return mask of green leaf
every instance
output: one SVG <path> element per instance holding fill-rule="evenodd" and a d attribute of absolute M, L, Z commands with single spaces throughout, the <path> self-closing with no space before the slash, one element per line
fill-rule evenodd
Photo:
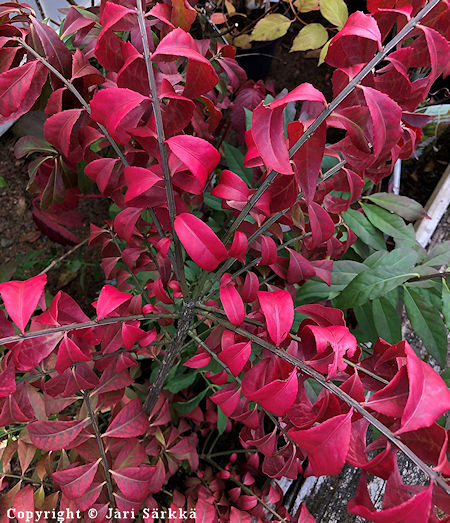
<path fill-rule="evenodd" d="M 384 295 L 391 291 L 408 280 L 415 274 L 400 267 L 392 267 L 382 266 L 368 269 L 358 274 L 335 300 L 334 305 L 339 308 L 344 309 L 361 305 L 369 301 Z"/>
<path fill-rule="evenodd" d="M 358 273 L 363 271 L 367 268 L 364 264 L 351 260 L 339 260 L 333 263 L 332 281 L 330 286 L 321 280 L 313 278 L 303 284 L 295 302 L 295 306 L 332 299 L 339 295 L 342 290 L 353 280 Z"/>
<path fill-rule="evenodd" d="M 17 263 L 13 261 L 11 261 L 6 263 L 0 264 L 0 283 L 6 282 L 10 280 L 14 274 L 17 268 Z"/>
<path fill-rule="evenodd" d="M 430 355 L 434 357 L 441 367 L 445 367 L 447 354 L 447 332 L 441 318 L 438 310 L 425 300 L 423 295 L 414 289 L 404 286 L 404 299 L 407 315 L 414 330 L 423 342 Z"/>
<path fill-rule="evenodd" d="M 280 14 L 269 14 L 259 21 L 255 26 L 251 34 L 252 39 L 256 41 L 271 41 L 280 38 L 286 34 L 292 22 L 286 17 Z"/>
<path fill-rule="evenodd" d="M 374 253 L 364 261 L 365 265 L 373 268 L 385 266 L 391 267 L 402 268 L 409 271 L 414 266 L 417 261 L 418 256 L 417 252 L 410 248 L 396 248 L 391 251 L 378 251 Z M 417 271 L 415 267 L 413 271 Z"/>
<path fill-rule="evenodd" d="M 434 246 L 429 252 L 424 261 L 423 264 L 428 266 L 439 267 L 445 264 L 448 264 L 450 257 L 450 239 Z"/>
<path fill-rule="evenodd" d="M 320 0 L 320 11 L 323 17 L 340 29 L 343 27 L 348 18 L 348 10 L 346 5 L 343 0 Z"/>
<path fill-rule="evenodd" d="M 295 0 L 294 4 L 298 11 L 304 13 L 309 12 L 316 9 L 318 6 L 319 0 Z"/>
<path fill-rule="evenodd" d="M 183 370 L 188 368 L 182 366 L 178 362 L 170 371 L 164 388 L 175 394 L 187 388 L 192 385 L 198 376 L 198 372 L 194 369 L 190 369 L 183 373 Z"/>
<path fill-rule="evenodd" d="M 217 428 L 220 435 L 224 433 L 226 426 L 226 425 L 228 418 L 223 412 L 219 406 L 217 406 Z"/>
<path fill-rule="evenodd" d="M 173 404 L 175 408 L 179 413 L 183 414 L 187 414 L 193 411 L 199 404 L 206 395 L 208 391 L 207 387 L 195 397 L 185 402 L 176 402 Z"/>
<path fill-rule="evenodd" d="M 245 107 L 244 106 L 245 120 L 246 126 L 246 130 L 247 130 L 251 129 L 252 125 L 252 111 Z"/>
<path fill-rule="evenodd" d="M 290 52 L 317 49 L 323 46 L 327 42 L 328 38 L 328 33 L 322 24 L 318 23 L 311 23 L 301 29 L 295 38 L 292 45 Z"/>
<path fill-rule="evenodd" d="M 396 239 L 397 238 L 410 240 L 411 236 L 402 218 L 382 208 L 375 205 L 361 203 L 361 207 L 362 207 L 366 216 L 373 225 L 384 233 Z"/>
<path fill-rule="evenodd" d="M 382 338 L 386 341 L 393 344 L 397 343 L 402 340 L 401 321 L 396 309 L 386 297 L 382 296 L 373 300 L 372 305 L 372 310 L 374 322 L 378 337 Z"/>
<path fill-rule="evenodd" d="M 372 225 L 366 217 L 361 213 L 350 208 L 341 214 L 344 220 L 350 228 L 363 242 L 377 250 L 386 250 L 386 245 L 382 233 Z"/>
<path fill-rule="evenodd" d="M 328 50 L 331 40 L 330 38 L 322 48 L 319 56 L 318 65 L 319 66 L 323 63 L 324 63 Z"/>
<path fill-rule="evenodd" d="M 225 160 L 229 170 L 240 176 L 248 185 L 251 185 L 252 179 L 252 170 L 244 167 L 243 165 L 244 159 L 244 155 L 239 149 L 224 142 L 223 145 Z"/>
<path fill-rule="evenodd" d="M 426 216 L 426 211 L 419 203 L 412 199 L 407 197 L 398 195 L 391 193 L 376 193 L 366 197 L 364 197 L 377 205 L 389 211 L 391 211 L 408 221 L 413 221 Z"/>
<path fill-rule="evenodd" d="M 4 178 L 1 175 L 0 177 L 0 188 L 7 187 L 8 185 Z"/>
<path fill-rule="evenodd" d="M 446 278 L 442 278 L 442 313 L 444 317 L 444 319 L 448 329 L 450 329 L 450 290 Z"/>
<path fill-rule="evenodd" d="M 440 375 L 441 377 L 449 388 L 450 388 L 450 368 L 446 368 Z"/>
<path fill-rule="evenodd" d="M 354 333 L 354 334 L 359 342 L 365 342 L 369 341 L 373 343 L 377 340 L 379 336 L 375 325 L 373 313 L 372 308 L 372 304 L 369 302 L 358 307 L 354 307 L 353 310 L 357 320 L 358 326 Z"/>
<path fill-rule="evenodd" d="M 204 202 L 207 206 L 209 210 L 210 209 L 217 211 L 221 211 L 223 210 L 221 204 L 221 199 L 211 195 L 210 193 L 204 193 Z"/>

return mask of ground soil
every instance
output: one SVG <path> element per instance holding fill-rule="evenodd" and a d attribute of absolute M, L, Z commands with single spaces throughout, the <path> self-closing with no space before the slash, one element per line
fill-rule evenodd
<path fill-rule="evenodd" d="M 29 179 L 26 160 L 17 160 L 14 155 L 14 145 L 18 138 L 11 130 L 0 138 L 0 174 L 8 186 L 0 188 L 0 243 L 1 247 L 0 264 L 0 282 L 14 277 L 22 279 L 36 275 L 44 269 L 54 260 L 60 257 L 71 248 L 56 244 L 42 234 L 32 219 L 32 195 L 25 190 Z M 102 277 L 98 264 L 98 249 L 83 247 L 48 272 L 48 289 L 53 296 L 60 289 L 70 294 L 83 308 L 90 315 L 93 311 L 90 304 L 96 298 L 96 294 L 102 283 Z M 89 236 L 89 223 L 101 225 L 107 216 L 108 204 L 104 199 L 86 199 L 81 202 L 80 208 L 86 219 L 82 228 L 75 231 L 81 241 Z M 75 266 L 69 263 L 75 259 L 83 260 L 87 270 L 71 270 Z"/>

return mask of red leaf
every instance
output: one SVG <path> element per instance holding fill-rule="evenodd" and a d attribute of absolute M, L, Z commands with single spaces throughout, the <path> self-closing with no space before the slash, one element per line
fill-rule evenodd
<path fill-rule="evenodd" d="M 41 420 L 29 424 L 28 429 L 29 435 L 32 442 L 37 448 L 47 451 L 57 451 L 68 447 L 73 440 L 80 434 L 85 424 L 85 420 L 63 421 L 53 421 Z"/>
<path fill-rule="evenodd" d="M 372 122 L 372 146 L 375 157 L 379 157 L 384 153 L 385 156 L 391 150 L 401 137 L 402 131 L 401 125 L 402 111 L 401 107 L 387 95 L 370 87 L 361 86 L 370 114 Z"/>
<path fill-rule="evenodd" d="M 90 354 L 84 351 L 71 339 L 66 335 L 61 342 L 59 348 L 57 358 L 55 365 L 57 372 L 61 374 L 68 368 L 72 366 L 75 362 L 88 361 L 92 359 Z"/>
<path fill-rule="evenodd" d="M 261 256 L 260 265 L 271 265 L 275 263 L 277 259 L 277 247 L 274 241 L 270 236 L 262 235 L 260 239 L 261 243 Z"/>
<path fill-rule="evenodd" d="M 258 291 L 257 296 L 263 313 L 266 319 L 267 329 L 271 338 L 278 347 L 287 336 L 293 323 L 294 315 L 294 310 L 292 298 L 288 291 L 281 290 L 270 292 Z"/>
<path fill-rule="evenodd" d="M 325 149 L 327 124 L 324 121 L 312 135 L 310 139 L 302 145 L 292 158 L 295 168 L 295 175 L 298 183 L 303 193 L 307 203 L 311 203 L 315 195 L 317 182 Z M 289 127 L 289 137 L 292 145 L 307 129 L 301 133 L 299 128 L 295 134 Z M 303 128 L 301 122 L 296 122 L 297 126 Z"/>
<path fill-rule="evenodd" d="M 225 273 L 222 277 L 220 283 L 220 298 L 225 312 L 230 322 L 237 326 L 243 323 L 245 316 L 245 308 L 242 299 L 233 284 L 229 274 Z"/>
<path fill-rule="evenodd" d="M 371 16 L 359 11 L 351 14 L 344 26 L 334 37 L 330 42 L 325 60 L 330 65 L 337 68 L 345 68 L 354 66 L 358 64 L 366 64 L 373 56 L 381 46 L 381 34 L 375 19 Z"/>
<path fill-rule="evenodd" d="M 259 154 L 261 157 L 268 171 L 274 170 L 282 174 L 294 174 L 289 159 L 289 155 L 287 141 L 284 135 L 284 107 L 277 107 L 272 109 L 271 106 L 265 106 L 262 101 L 253 111 L 251 133 Z"/>
<path fill-rule="evenodd" d="M 305 240 L 308 249 L 313 250 L 333 236 L 335 231 L 335 226 L 333 221 L 325 209 L 321 206 L 314 202 L 311 202 L 308 206 L 308 211 L 312 236 L 312 237 Z"/>
<path fill-rule="evenodd" d="M 175 231 L 184 247 L 189 255 L 197 265 L 203 269 L 210 271 L 214 270 L 223 261 L 228 258 L 228 254 L 226 248 L 209 226 L 193 215 L 188 213 L 182 213 L 175 218 Z"/>
<path fill-rule="evenodd" d="M 32 16 L 30 18 L 32 22 L 33 28 L 40 40 L 45 53 L 45 57 L 50 64 L 66 78 L 70 78 L 71 74 L 71 70 L 72 56 L 69 50 L 59 37 L 55 30 L 48 25 L 41 22 Z M 56 88 L 64 84 L 52 74 L 51 77 L 53 86 Z"/>
<path fill-rule="evenodd" d="M 132 207 L 140 207 L 138 197 L 144 194 L 145 198 L 139 199 L 146 203 L 142 206 L 156 206 L 165 203 L 167 199 L 166 192 L 162 184 L 162 177 L 149 168 L 136 167 L 132 166 L 127 166 L 124 170 L 125 180 L 128 187 L 128 190 L 125 197 L 125 202 Z M 160 184 L 160 187 L 155 187 L 156 184 Z M 135 202 L 132 200 L 138 200 Z"/>
<path fill-rule="evenodd" d="M 205 185 L 207 177 L 214 169 L 220 161 L 220 154 L 211 144 L 204 139 L 188 135 L 177 135 L 166 140 L 166 143 L 173 154 L 185 166 L 182 170 L 178 167 L 181 171 L 178 176 L 176 171 L 173 175 L 173 183 L 183 189 L 193 194 L 201 194 Z M 192 177 L 186 175 L 186 169 L 192 173 Z M 169 163 L 173 166 L 173 161 L 170 156 Z"/>
<path fill-rule="evenodd" d="M 251 353 L 251 342 L 250 341 L 246 342 L 241 342 L 230 346 L 223 350 L 218 356 L 221 361 L 227 365 L 233 375 L 233 376 L 237 376 L 243 369 L 249 358 Z"/>
<path fill-rule="evenodd" d="M 313 319 L 318 325 L 322 327 L 326 327 L 336 325 L 346 326 L 343 312 L 339 309 L 328 307 L 318 304 L 309 304 L 296 307 L 295 310 L 296 311 L 306 315 Z"/>
<path fill-rule="evenodd" d="M 6 309 L 11 319 L 19 328 L 23 332 L 43 293 L 47 280 L 46 274 L 42 274 L 23 281 L 11 281 L 0 284 L 0 295 L 2 298 Z"/>
<path fill-rule="evenodd" d="M 136 398 L 129 402 L 117 415 L 110 424 L 104 436 L 119 438 L 128 438 L 138 436 L 144 433 L 148 429 L 149 425 L 148 419 L 143 411 L 140 399 Z"/>
<path fill-rule="evenodd" d="M 16 391 L 15 373 L 15 367 L 13 362 L 14 361 L 10 359 L 6 366 L 0 373 L 0 398 L 9 396 Z M 4 358 L 3 361 L 4 362 L 6 358 Z"/>
<path fill-rule="evenodd" d="M 47 141 L 54 145 L 67 158 L 71 159 L 73 164 L 77 162 L 73 159 L 74 154 L 79 162 L 82 158 L 82 150 L 80 144 L 75 144 L 73 134 L 77 123 L 84 110 L 82 109 L 69 109 L 55 114 L 46 120 L 44 124 L 44 135 Z"/>
<path fill-rule="evenodd" d="M 306 506 L 304 502 L 301 504 L 301 508 L 300 515 L 298 521 L 298 523 L 317 523 L 315 518 L 311 515 Z M 299 509 L 300 511 L 300 506 Z"/>
<path fill-rule="evenodd" d="M 317 476 L 338 474 L 344 465 L 350 443 L 352 408 L 348 413 L 331 418 L 307 430 L 298 430 L 290 429 L 287 434 L 303 449 L 307 451 L 311 469 L 313 475 Z"/>
<path fill-rule="evenodd" d="M 313 337 L 318 356 L 326 353 L 330 346 L 334 354 L 332 363 L 328 365 L 328 378 L 333 378 L 337 373 L 337 371 L 343 371 L 348 365 L 341 359 L 346 355 L 351 358 L 355 353 L 357 349 L 357 343 L 355 338 L 345 326 L 339 326 L 321 327 L 313 325 L 306 325 L 300 332 L 306 346 L 312 342 L 311 336 Z"/>
<path fill-rule="evenodd" d="M 105 126 L 112 138 L 122 144 L 126 144 L 130 138 L 129 131 L 137 128 L 139 122 L 145 111 L 142 102 L 150 99 L 132 90 L 119 88 L 106 88 L 97 92 L 90 103 L 91 109 L 91 118 L 97 122 Z"/>
<path fill-rule="evenodd" d="M 73 467 L 52 473 L 53 479 L 59 484 L 64 495 L 69 499 L 75 499 L 83 495 L 90 487 L 94 479 L 100 459 L 95 462 Z"/>
<path fill-rule="evenodd" d="M 287 412 L 294 402 L 296 398 L 298 390 L 298 381 L 296 369 L 290 365 L 271 358 L 266 358 L 260 361 L 247 372 L 245 374 L 242 380 L 242 393 L 251 401 L 256 401 L 264 408 L 278 416 L 282 416 Z"/>
<path fill-rule="evenodd" d="M 163 486 L 159 480 L 157 485 L 154 483 L 158 476 L 154 474 L 158 466 L 152 466 L 144 464 L 134 467 L 128 467 L 110 471 L 119 488 L 126 498 L 132 501 L 142 501 L 152 492 L 156 492 Z"/>
<path fill-rule="evenodd" d="M 114 311 L 121 305 L 128 301 L 133 297 L 129 294 L 121 292 L 117 289 L 111 285 L 105 285 L 101 291 L 98 299 L 95 303 L 95 307 L 97 311 L 97 319 L 100 320 L 104 318 L 110 314 Z"/>
<path fill-rule="evenodd" d="M 304 257 L 299 253 L 291 249 L 287 248 L 287 250 L 290 254 L 289 258 L 289 262 L 287 274 L 287 279 L 288 283 L 298 283 L 309 279 L 315 276 L 316 272 L 314 267 L 311 262 Z"/>
<path fill-rule="evenodd" d="M 37 60 L 33 60 L 28 62 L 21 66 L 6 71 L 0 75 L 0 124 L 15 120 L 30 110 L 40 95 L 47 78 L 47 68 Z"/>
<path fill-rule="evenodd" d="M 248 244 L 247 236 L 243 232 L 237 231 L 234 234 L 233 241 L 231 247 L 229 248 L 228 255 L 231 257 L 239 259 L 245 256 L 247 250 Z"/>
<path fill-rule="evenodd" d="M 359 482 L 356 496 L 348 502 L 348 511 L 370 521 L 377 523 L 391 523 L 395 521 L 408 521 L 408 523 L 422 523 L 426 521 L 430 521 L 429 517 L 431 508 L 433 483 L 431 482 L 428 488 L 414 497 L 407 500 L 392 507 L 380 511 L 376 511 L 367 489 L 367 479 L 366 472 L 363 471 Z M 386 492 L 392 487 L 388 481 L 386 488 Z"/>
<path fill-rule="evenodd" d="M 20 489 L 14 497 L 14 502 L 13 500 L 12 506 L 14 517 L 20 523 L 28 523 L 35 520 L 35 511 L 33 494 L 33 489 L 31 485 L 28 485 L 21 489 Z M 5 521 L 10 521 L 11 519 L 8 517 Z"/>
<path fill-rule="evenodd" d="M 409 381 L 409 395 L 401 420 L 401 428 L 395 433 L 398 434 L 408 432 L 432 425 L 439 417 L 450 409 L 450 390 L 436 371 L 430 366 L 418 358 L 413 350 L 407 342 L 401 342 L 405 348 L 407 369 Z"/>
<path fill-rule="evenodd" d="M 241 294 L 242 298 L 245 303 L 253 303 L 257 298 L 257 292 L 259 288 L 259 281 L 257 276 L 254 272 L 248 271 L 245 277 L 244 283 L 241 290 Z"/>
<path fill-rule="evenodd" d="M 211 400 L 220 407 L 224 414 L 228 417 L 232 415 L 236 408 L 239 402 L 240 396 L 240 389 L 236 387 L 236 383 L 229 383 L 213 394 L 210 397 Z"/>

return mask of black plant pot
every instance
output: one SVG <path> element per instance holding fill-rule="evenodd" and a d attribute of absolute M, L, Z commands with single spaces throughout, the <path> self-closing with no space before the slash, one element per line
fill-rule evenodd
<path fill-rule="evenodd" d="M 249 49 L 237 49 L 236 59 L 239 65 L 246 71 L 248 78 L 256 81 L 261 80 L 265 80 L 270 70 L 271 65 L 277 41 L 275 40 L 255 46 Z"/>

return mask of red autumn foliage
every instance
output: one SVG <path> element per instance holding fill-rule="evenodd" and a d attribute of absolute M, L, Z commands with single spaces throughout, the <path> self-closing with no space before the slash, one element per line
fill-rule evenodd
<path fill-rule="evenodd" d="M 363 470 L 357 496 L 348 504 L 349 511 L 372 521 L 436 521 L 436 508 L 450 512 L 444 490 L 449 493 L 448 434 L 437 421 L 450 407 L 450 392 L 441 377 L 404 342 L 390 344 L 380 339 L 367 356 L 345 323 L 343 312 L 324 302 L 295 306 L 304 284 L 315 278 L 331 286 L 334 265 L 358 238 L 342 220 L 342 213 L 360 198 L 367 179 L 377 183 L 391 173 L 395 160 L 410 157 L 420 138 L 424 118 L 412 114 L 440 75 L 448 73 L 448 2 L 441 2 L 388 54 L 382 68 L 371 67 L 353 89 L 352 81 L 387 43 L 387 34 L 403 28 L 426 2 L 368 2 L 369 13 L 355 12 L 331 41 L 325 61 L 335 68 L 332 80 L 335 98 L 348 87 L 348 95 L 329 113 L 324 94 L 305 82 L 289 93 L 264 104 L 265 86 L 247 81 L 231 46 L 190 35 L 198 13 L 189 3 L 176 0 L 154 4 L 143 16 L 134 0 L 108 0 L 90 9 L 70 7 L 60 36 L 50 26 L 38 21 L 26 5 L 0 4 L 0 123 L 8 122 L 29 111 L 37 102 L 46 109 L 45 141 L 29 137 L 18 141 L 16 155 L 34 154 L 30 187 L 35 194 L 34 219 L 43 232 L 63 244 L 78 242 L 70 229 L 82 222 L 77 203 L 85 196 L 77 184 L 78 174 L 95 182 L 97 195 L 110 199 L 118 212 L 102 229 L 92 225 L 90 243 L 100 244 L 106 284 L 93 304 L 97 314 L 92 320 L 62 291 L 46 304 L 44 275 L 0 284 L 3 308 L 0 312 L 0 424 L 20 434 L 1 447 L 0 511 L 56 509 L 97 510 L 97 522 L 107 521 L 107 507 L 138 514 L 144 507 L 181 510 L 201 521 L 267 521 L 269 509 L 279 519 L 306 522 L 314 520 L 303 503 L 296 514 L 288 514 L 278 482 L 261 480 L 339 473 L 346 463 Z M 398 470 L 396 445 L 410 454 L 430 476 L 429 486 L 405 486 Z M 245 131 L 246 154 L 241 166 L 221 145 L 231 125 L 243 139 L 244 106 L 252 110 L 251 127 Z M 367 491 L 366 471 L 388 481 L 382 510 L 377 512 Z M 24 476 L 33 461 L 35 484 L 50 482 L 61 497 L 14 480 L 11 470 L 18 460 Z M 215 452 L 209 438 L 214 431 L 241 448 Z M 330 180 L 323 168 L 324 156 L 344 159 Z M 326 144 L 327 128 L 343 130 L 340 142 Z M 375 423 L 382 435 L 367 445 L 368 422 Z M 413 81 L 408 73 L 420 66 L 428 73 Z M 299 106 L 295 118 L 287 119 L 287 104 Z M 312 393 L 311 378 L 321 386 L 319 394 Z"/>

